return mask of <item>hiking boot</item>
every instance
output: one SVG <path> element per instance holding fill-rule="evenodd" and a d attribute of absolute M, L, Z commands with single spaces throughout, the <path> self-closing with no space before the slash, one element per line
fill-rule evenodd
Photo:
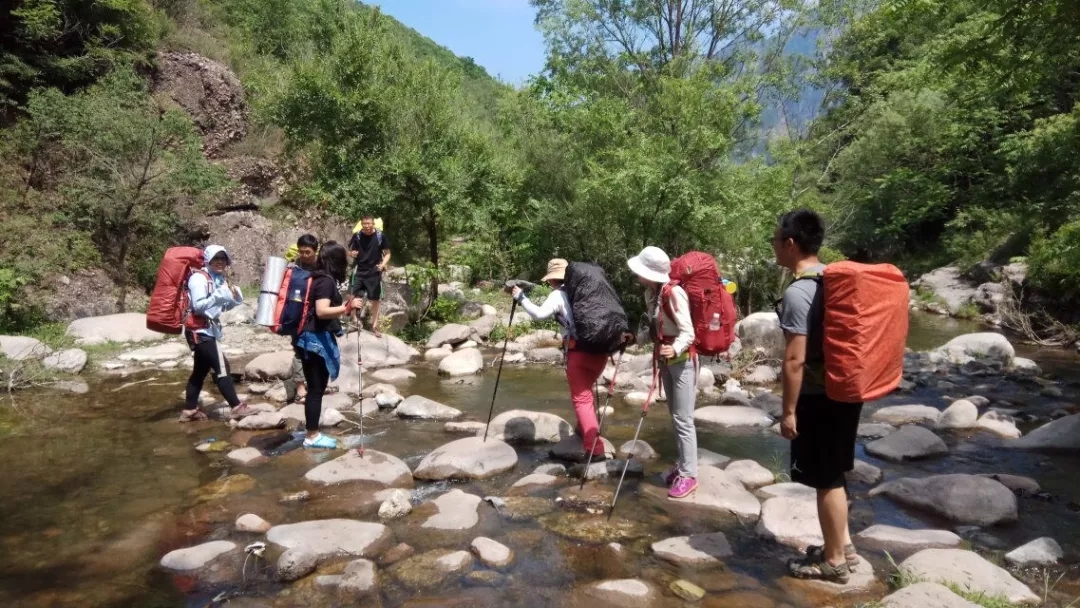
<path fill-rule="evenodd" d="M 677 499 L 685 498 L 697 490 L 698 484 L 695 478 L 677 476 L 669 490 L 668 496 Z"/>
<path fill-rule="evenodd" d="M 844 555 L 846 563 L 850 572 L 854 573 L 859 563 L 859 559 L 854 545 L 849 543 L 844 548 Z M 824 559 L 824 545 L 809 545 L 805 553 L 807 557 L 822 560 Z"/>
<path fill-rule="evenodd" d="M 253 408 L 245 402 L 231 410 L 230 418 L 234 419 L 238 419 L 256 414 L 261 411 Z"/>
<path fill-rule="evenodd" d="M 208 420 L 207 414 L 200 409 L 197 408 L 192 410 L 182 410 L 179 417 L 179 423 L 199 422 Z"/>
<path fill-rule="evenodd" d="M 836 565 L 829 564 L 826 560 L 808 556 L 802 559 L 793 559 L 788 562 L 789 573 L 796 578 L 819 580 L 841 584 L 846 584 L 849 580 L 849 570 L 846 562 Z"/>
<path fill-rule="evenodd" d="M 332 450 L 337 448 L 337 440 L 322 433 L 321 433 L 312 439 L 306 438 L 303 443 L 303 448 L 316 449 L 328 449 Z"/>

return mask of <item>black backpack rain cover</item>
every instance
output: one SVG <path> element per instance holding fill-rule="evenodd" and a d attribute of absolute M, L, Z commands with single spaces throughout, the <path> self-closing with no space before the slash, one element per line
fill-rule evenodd
<path fill-rule="evenodd" d="M 628 320 L 619 297 L 604 271 L 599 265 L 582 262 L 575 262 L 568 265 L 565 275 L 563 288 L 569 302 L 574 321 L 576 337 L 576 348 L 586 352 L 609 354 L 619 350 L 623 333 L 628 332 Z"/>

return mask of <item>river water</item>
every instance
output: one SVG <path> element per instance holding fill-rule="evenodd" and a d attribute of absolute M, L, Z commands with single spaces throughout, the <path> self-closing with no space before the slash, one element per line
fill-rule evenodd
<path fill-rule="evenodd" d="M 161 572 L 156 563 L 169 550 L 217 539 L 230 539 L 242 545 L 258 538 L 231 530 L 237 515 L 253 511 L 274 524 L 342 516 L 377 522 L 377 504 L 365 493 L 336 488 L 298 504 L 279 503 L 281 496 L 309 488 L 302 475 L 318 463 L 339 455 L 290 450 L 257 468 L 233 467 L 219 454 L 198 454 L 192 446 L 208 438 L 229 438 L 229 430 L 219 423 L 179 425 L 174 421 L 185 374 L 156 371 L 137 376 L 93 378 L 88 395 L 41 392 L 17 394 L 13 405 L 21 412 L 15 429 L 0 445 L 5 472 L 0 500 L 0 606 L 208 606 L 217 595 L 229 606 L 337 605 L 308 581 L 286 587 L 268 579 L 265 564 L 251 564 L 246 582 L 207 586 Z M 481 525 L 463 534 L 433 534 L 420 529 L 415 515 L 390 523 L 397 542 L 407 542 L 419 552 L 435 548 L 466 549 L 471 539 L 484 534 L 513 548 L 518 558 L 495 588 L 469 587 L 457 580 L 422 591 L 406 588 L 387 575 L 382 577 L 381 605 L 563 606 L 576 604 L 573 588 L 601 579 L 636 577 L 663 585 L 682 577 L 707 590 L 704 606 L 775 606 L 854 605 L 883 596 L 890 567 L 882 556 L 869 555 L 882 585 L 868 595 L 836 600 L 783 577 L 787 549 L 756 537 L 753 526 L 675 509 L 646 490 L 668 464 L 663 460 L 646 464 L 646 478 L 627 480 L 612 524 L 595 537 L 579 531 L 602 516 L 563 512 L 561 526 L 550 517 L 511 523 L 481 504 Z M 885 469 L 888 478 L 946 472 L 1011 473 L 1035 477 L 1053 500 L 1021 499 L 1020 523 L 990 530 L 1008 548 L 1042 536 L 1052 536 L 1074 555 L 1080 551 L 1080 515 L 1070 505 L 1080 501 L 1075 475 L 1080 457 L 1034 454 L 997 449 L 1002 441 L 984 433 L 946 435 L 952 453 L 946 458 L 903 465 L 882 463 L 859 450 L 859 457 Z M 551 412 L 573 421 L 562 374 L 558 368 L 508 368 L 503 373 L 496 405 L 498 412 L 516 408 Z M 399 456 L 412 468 L 431 450 L 454 439 L 439 422 L 406 422 L 381 411 L 366 427 L 367 447 Z M 673 536 L 723 530 L 735 549 L 723 570 L 684 573 L 649 556 L 648 544 Z M 418 377 L 402 388 L 405 394 L 420 394 L 464 411 L 470 420 L 484 420 L 494 387 L 495 371 L 467 380 L 440 380 L 430 366 L 415 366 Z M 771 432 L 718 430 L 698 425 L 700 447 L 735 458 L 751 458 L 778 472 L 786 465 L 787 443 Z M 853 533 L 872 523 L 950 528 L 950 524 L 898 507 L 884 498 L 867 499 L 865 487 L 854 486 Z M 520 448 L 518 469 L 481 483 L 418 483 L 413 502 L 455 487 L 482 496 L 503 495 L 510 484 L 548 460 L 546 448 Z M 927 350 L 977 326 L 941 318 L 914 314 L 909 345 Z M 675 454 L 669 416 L 661 403 L 647 416 L 641 436 L 663 456 Z M 1036 359 L 1067 385 L 1080 383 L 1080 360 L 1056 351 L 1026 349 L 1021 354 Z M 632 438 L 639 412 L 615 400 L 603 434 L 617 446 Z M 251 475 L 254 487 L 218 500 L 200 501 L 196 489 L 234 473 Z M 1053 591 L 1049 605 L 1063 606 L 1080 591 L 1075 565 Z M 881 404 L 922 403 L 943 407 L 949 403 L 935 391 L 889 397 Z M 1048 407 L 1047 400 L 1033 395 L 1010 395 L 1011 403 Z M 595 482 L 586 487 L 599 498 L 609 497 L 614 482 Z M 1029 572 L 1024 579 L 1042 595 L 1042 574 Z M 611 539 L 624 545 L 620 555 L 606 546 Z M 339 432 L 357 439 L 351 427 Z"/>

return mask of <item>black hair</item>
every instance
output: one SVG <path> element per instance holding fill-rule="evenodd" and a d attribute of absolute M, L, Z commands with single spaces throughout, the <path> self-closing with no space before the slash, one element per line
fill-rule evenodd
<path fill-rule="evenodd" d="M 319 240 L 313 235 L 309 234 L 305 234 L 299 237 L 296 244 L 298 248 L 309 248 L 318 252 L 319 246 Z"/>
<path fill-rule="evenodd" d="M 804 208 L 788 212 L 781 216 L 778 225 L 780 240 L 792 239 L 797 246 L 805 255 L 816 255 L 821 250 L 825 234 L 824 222 L 820 215 L 812 210 Z"/>
<path fill-rule="evenodd" d="M 373 216 L 369 214 L 366 214 L 361 217 L 361 221 L 366 220 L 374 220 L 374 218 Z"/>
<path fill-rule="evenodd" d="M 327 241 L 319 251 L 316 266 L 318 270 L 330 276 L 338 283 L 342 283 L 346 281 L 347 261 L 347 257 L 345 248 L 335 241 Z"/>

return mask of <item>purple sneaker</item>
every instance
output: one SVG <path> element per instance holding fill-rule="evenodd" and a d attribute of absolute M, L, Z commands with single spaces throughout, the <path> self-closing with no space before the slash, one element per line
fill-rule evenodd
<path fill-rule="evenodd" d="M 697 489 L 698 484 L 695 478 L 678 476 L 675 480 L 670 489 L 668 495 L 669 497 L 679 499 L 687 497 Z"/>

